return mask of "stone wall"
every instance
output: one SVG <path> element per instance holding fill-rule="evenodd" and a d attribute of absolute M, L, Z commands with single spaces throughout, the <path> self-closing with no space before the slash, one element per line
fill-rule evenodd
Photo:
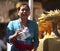
<path fill-rule="evenodd" d="M 10 2 L 12 1 L 5 0 L 7 1 L 0 1 L 0 22 L 7 22 L 11 19 L 9 19 L 9 15 L 8 14 L 10 9 L 14 8 L 14 3 Z"/>

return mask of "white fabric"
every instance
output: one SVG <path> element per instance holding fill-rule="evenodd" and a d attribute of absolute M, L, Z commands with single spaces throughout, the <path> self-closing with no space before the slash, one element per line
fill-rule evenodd
<path fill-rule="evenodd" d="M 18 36 L 17 40 L 25 41 L 25 38 L 26 40 L 29 36 L 30 38 L 30 35 L 28 27 L 26 27 L 21 31 L 23 32 L 18 33 L 21 35 L 19 36 Z"/>
<path fill-rule="evenodd" d="M 12 44 L 7 43 L 7 51 L 11 51 L 11 48 Z"/>

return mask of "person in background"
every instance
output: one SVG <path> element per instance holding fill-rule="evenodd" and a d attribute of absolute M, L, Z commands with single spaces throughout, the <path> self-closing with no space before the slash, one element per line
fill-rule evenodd
<path fill-rule="evenodd" d="M 4 39 L 4 35 L 3 37 L 1 33 L 0 36 L 0 51 L 6 51 L 7 47 L 3 40 Z"/>
<path fill-rule="evenodd" d="M 28 5 L 26 4 L 22 4 L 20 7 L 20 9 L 18 13 L 19 17 L 19 19 L 15 20 L 9 22 L 7 28 L 7 42 L 11 44 L 12 44 L 11 49 L 10 51 L 36 51 L 39 44 L 38 35 L 38 26 L 36 22 L 32 20 L 28 20 L 28 16 L 30 15 L 30 9 Z"/>

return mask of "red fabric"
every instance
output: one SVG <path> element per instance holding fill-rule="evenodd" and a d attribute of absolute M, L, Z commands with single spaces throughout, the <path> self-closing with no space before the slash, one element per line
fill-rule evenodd
<path fill-rule="evenodd" d="M 16 47 L 23 50 L 24 49 L 30 50 L 33 49 L 33 45 L 32 44 L 30 45 L 21 44 L 16 42 L 14 43 L 13 43 Z"/>

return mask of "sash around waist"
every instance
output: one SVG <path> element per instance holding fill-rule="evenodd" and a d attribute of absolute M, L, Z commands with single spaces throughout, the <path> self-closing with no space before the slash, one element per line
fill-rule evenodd
<path fill-rule="evenodd" d="M 24 49 L 30 50 L 33 49 L 33 44 L 28 45 L 24 44 L 21 44 L 17 42 L 12 43 L 18 48 L 23 50 Z"/>

